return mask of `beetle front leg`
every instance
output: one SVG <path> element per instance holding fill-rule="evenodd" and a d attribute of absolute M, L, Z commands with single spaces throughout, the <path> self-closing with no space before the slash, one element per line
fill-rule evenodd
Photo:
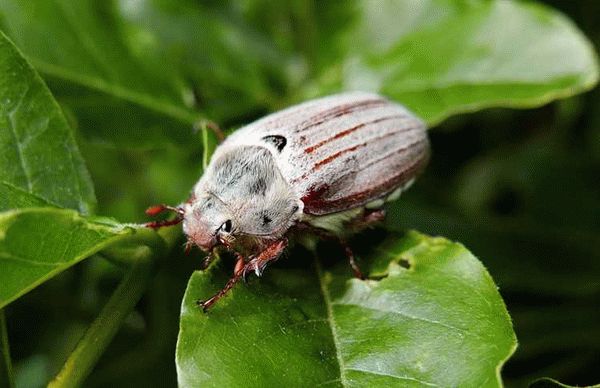
<path fill-rule="evenodd" d="M 205 301 L 199 300 L 196 301 L 197 306 L 202 308 L 203 312 L 205 312 L 215 303 L 221 298 L 227 294 L 243 276 L 243 271 L 245 267 L 244 259 L 242 255 L 236 252 L 236 258 L 237 258 L 233 276 L 229 280 L 223 288 L 223 289 L 218 292 L 214 295 Z"/>
<path fill-rule="evenodd" d="M 220 299 L 230 291 L 241 278 L 245 278 L 248 272 L 254 272 L 257 276 L 261 276 L 265 268 L 268 263 L 277 259 L 288 244 L 287 237 L 274 242 L 267 246 L 268 247 L 246 264 L 242 255 L 236 252 L 236 256 L 237 258 L 233 276 L 229 280 L 222 290 L 221 290 L 210 298 L 204 301 L 199 300 L 195 303 L 205 312 Z"/>

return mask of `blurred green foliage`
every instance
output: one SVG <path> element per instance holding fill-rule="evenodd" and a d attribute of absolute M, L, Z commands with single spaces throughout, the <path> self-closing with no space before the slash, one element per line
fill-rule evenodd
<path fill-rule="evenodd" d="M 172 1 L 5 1 L 0 1 L 0 25 L 43 77 L 76 131 L 78 147 L 91 173 L 98 202 L 96 213 L 126 221 L 140 221 L 147 204 L 180 202 L 201 173 L 202 141 L 192 125 L 198 120 L 211 119 L 229 130 L 296 101 L 346 88 L 374 88 L 410 106 L 434 124 L 457 112 L 473 111 L 490 106 L 536 106 L 590 87 L 594 83 L 593 58 L 579 55 L 588 45 L 566 18 L 531 2 L 445 1 L 362 2 Z M 520 345 L 502 372 L 507 386 L 524 386 L 545 375 L 570 384 L 590 384 L 600 382 L 600 309 L 600 93 L 596 90 L 527 111 L 492 109 L 447 119 L 431 130 L 433 156 L 429 167 L 416 186 L 390 208 L 386 227 L 395 230 L 414 229 L 460 241 L 485 263 L 507 304 Z M 96 255 L 26 295 L 5 309 L 17 386 L 40 387 L 56 374 L 83 333 L 117 286 L 123 271 Z M 134 311 L 127 318 L 85 386 L 171 386 L 177 384 L 174 358 L 181 302 L 188 279 L 199 264 L 197 254 L 186 258 L 176 248 Z M 547 2 L 570 17 L 597 47 L 600 43 L 600 4 L 595 0 Z M 511 78 L 515 73 L 523 74 L 524 80 Z M 528 66 L 528 60 L 545 65 Z M 367 244 L 376 240 L 367 234 Z"/>

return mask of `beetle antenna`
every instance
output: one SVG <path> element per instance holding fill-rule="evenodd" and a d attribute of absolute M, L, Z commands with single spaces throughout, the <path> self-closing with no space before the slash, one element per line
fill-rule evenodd
<path fill-rule="evenodd" d="M 183 208 L 179 207 L 175 207 L 163 204 L 159 204 L 151 207 L 146 210 L 145 213 L 150 216 L 154 216 L 159 214 L 165 211 L 172 211 L 176 213 L 176 218 L 169 220 L 155 221 L 149 222 L 144 224 L 145 226 L 153 229 L 157 229 L 161 227 L 164 227 L 178 224 L 183 221 L 184 213 Z"/>
<path fill-rule="evenodd" d="M 159 205 L 152 206 L 147 209 L 146 209 L 145 213 L 150 216 L 154 216 L 168 210 L 171 211 L 175 212 L 181 216 L 183 216 L 184 212 L 183 208 L 179 207 L 175 207 L 163 204 L 159 204 Z"/>

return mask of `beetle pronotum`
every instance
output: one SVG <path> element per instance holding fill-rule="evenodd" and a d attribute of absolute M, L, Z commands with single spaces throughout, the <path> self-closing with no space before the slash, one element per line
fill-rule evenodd
<path fill-rule="evenodd" d="M 197 302 L 205 311 L 224 295 L 242 278 L 252 271 L 259 277 L 269 262 L 276 260 L 288 245 L 288 237 L 296 233 L 312 232 L 320 236 L 332 236 L 343 242 L 347 235 L 384 217 L 383 203 L 398 197 L 424 168 L 428 160 L 429 146 L 425 124 L 402 106 L 371 93 L 350 92 L 312 100 L 269 115 L 234 132 L 216 150 L 204 174 L 194 188 L 188 201 L 176 207 L 161 205 L 150 208 L 147 213 L 152 216 L 164 210 L 174 211 L 177 218 L 167 221 L 149 222 L 147 226 L 154 228 L 182 223 L 189 244 L 193 244 L 208 252 L 210 261 L 214 249 L 221 246 L 234 252 L 237 259 L 233 275 L 222 290 L 207 300 Z M 363 277 L 348 246 L 343 244 L 356 276 Z"/>

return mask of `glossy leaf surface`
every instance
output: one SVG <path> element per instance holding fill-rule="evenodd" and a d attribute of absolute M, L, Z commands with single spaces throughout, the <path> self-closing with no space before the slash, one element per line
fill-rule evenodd
<path fill-rule="evenodd" d="M 498 0 L 492 1 L 416 0 L 404 1 L 361 2 L 362 16 L 350 41 L 353 48 L 342 71 L 344 88 L 377 90 L 403 103 L 432 124 L 456 113 L 474 111 L 493 106 L 522 107 L 539 106 L 557 98 L 563 98 L 591 88 L 598 80 L 598 66 L 596 56 L 590 43 L 570 21 L 562 15 L 541 5 L 523 2 Z"/>
<path fill-rule="evenodd" d="M 96 206 L 92 183 L 76 144 L 73 134 L 61 110 L 42 80 L 5 36 L 0 33 L 0 211 L 15 208 L 35 206 L 52 206 L 73 208 L 87 214 Z"/>

